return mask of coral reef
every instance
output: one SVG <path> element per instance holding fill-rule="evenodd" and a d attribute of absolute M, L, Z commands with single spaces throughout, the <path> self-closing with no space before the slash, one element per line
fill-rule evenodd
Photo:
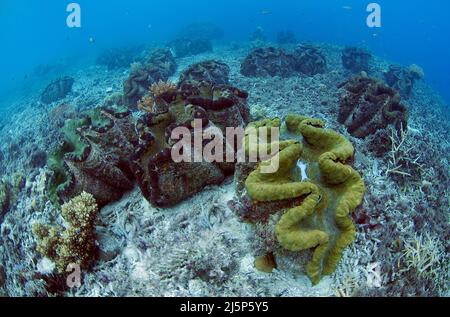
<path fill-rule="evenodd" d="M 86 114 L 85 118 L 68 120 L 62 130 L 64 139 L 62 145 L 51 154 L 48 159 L 48 168 L 54 172 L 49 184 L 49 197 L 55 203 L 68 200 L 84 191 L 88 191 L 93 194 L 99 205 L 103 205 L 121 197 L 124 191 L 131 189 L 133 186 L 128 165 L 128 157 L 133 150 L 137 140 L 134 130 L 134 125 L 130 112 L 123 108 L 96 108 Z"/>
<path fill-rule="evenodd" d="M 244 60 L 241 65 L 241 74 L 248 77 L 265 77 L 272 76 L 289 77 L 295 74 L 295 58 L 293 55 L 286 52 L 282 49 L 271 47 L 266 48 L 258 48 L 252 51 Z"/>
<path fill-rule="evenodd" d="M 74 81 L 72 77 L 67 76 L 58 79 L 49 84 L 41 94 L 41 101 L 45 104 L 50 104 L 64 98 L 71 92 Z"/>
<path fill-rule="evenodd" d="M 375 133 L 379 130 L 384 130 L 390 125 L 395 126 L 398 131 L 407 127 L 408 116 L 408 112 L 405 106 L 400 103 L 400 95 L 395 91 L 373 78 L 362 76 L 357 76 L 345 82 L 337 87 L 345 89 L 345 93 L 341 96 L 338 121 L 346 126 L 349 133 L 356 137 L 364 138 Z"/>
<path fill-rule="evenodd" d="M 326 60 L 324 54 L 320 52 L 318 48 L 312 45 L 303 44 L 298 46 L 294 52 L 295 60 L 295 69 L 299 72 L 306 75 L 311 76 L 321 73 L 324 73 L 326 69 Z"/>
<path fill-rule="evenodd" d="M 132 157 L 132 169 L 144 195 L 151 203 L 160 206 L 168 206 L 173 205 L 198 192 L 206 185 L 222 183 L 226 175 L 233 172 L 233 164 L 226 163 L 208 162 L 203 157 L 201 161 L 193 161 L 191 155 L 189 161 L 175 162 L 172 158 L 172 148 L 175 142 L 171 137 L 172 130 L 178 127 L 186 127 L 191 134 L 194 130 L 195 119 L 201 120 L 204 129 L 210 126 L 216 126 L 225 134 L 226 127 L 238 127 L 243 126 L 248 122 L 249 112 L 246 102 L 247 94 L 233 87 L 227 86 L 213 86 L 206 83 L 191 83 L 182 85 L 174 94 L 161 95 L 154 100 L 155 104 L 152 108 L 158 110 L 157 112 L 147 113 L 139 120 L 136 126 L 141 142 Z M 194 148 L 194 152 L 199 150 Z"/>
<path fill-rule="evenodd" d="M 215 85 L 225 85 L 229 83 L 229 75 L 230 69 L 228 65 L 222 62 L 214 60 L 205 61 L 191 65 L 180 75 L 179 86 L 188 81 L 205 82 Z"/>
<path fill-rule="evenodd" d="M 141 49 L 140 47 L 132 47 L 128 48 L 114 48 L 108 49 L 101 53 L 97 58 L 96 63 L 99 65 L 106 66 L 108 70 L 112 70 L 120 68 L 124 68 L 129 67 L 132 63 L 136 61 L 136 57 Z"/>
<path fill-rule="evenodd" d="M 123 96 L 125 104 L 131 107 L 136 107 L 139 100 L 147 93 L 148 89 L 153 83 L 161 81 L 166 81 L 175 73 L 177 66 L 175 59 L 169 49 L 157 49 L 151 53 L 144 63 L 136 63 L 132 65 L 129 77 L 124 83 L 123 88 Z"/>
<path fill-rule="evenodd" d="M 63 205 L 61 214 L 65 222 L 64 228 L 34 223 L 32 229 L 37 241 L 37 251 L 54 262 L 58 273 L 64 273 L 70 264 L 80 265 L 83 270 L 91 267 L 96 257 L 97 247 L 95 243 L 95 222 L 98 211 L 98 206 L 93 196 L 83 191 L 80 195 L 75 197 Z"/>
<path fill-rule="evenodd" d="M 388 68 L 390 69 L 384 73 L 384 77 L 387 84 L 394 89 L 400 92 L 401 96 L 405 98 L 409 98 L 412 93 L 415 81 L 422 79 L 424 77 L 424 73 L 422 69 L 414 64 L 405 69 L 399 66 L 392 65 Z"/>
<path fill-rule="evenodd" d="M 106 108 L 122 104 L 121 86 L 127 76 L 122 69 L 98 71 L 105 68 L 86 65 L 75 70 L 76 92 L 68 95 L 63 104 L 55 103 L 49 107 L 37 106 L 40 91 L 30 96 L 21 95 L 7 104 L 0 117 L 0 172 L 2 180 L 14 194 L 0 224 L 0 296 L 88 296 L 211 296 L 270 297 L 349 296 L 386 297 L 449 296 L 449 189 L 449 127 L 448 105 L 428 83 L 415 81 L 414 90 L 407 102 L 408 112 L 408 128 L 401 131 L 393 126 L 383 129 L 363 139 L 348 137 L 358 150 L 351 164 L 363 177 L 367 188 L 363 204 L 352 213 L 357 233 L 352 245 L 346 248 L 335 272 L 313 287 L 306 273 L 306 267 L 312 256 L 314 249 L 297 252 L 288 251 L 278 243 L 275 228 L 284 212 L 272 213 L 278 210 L 289 210 L 302 204 L 304 199 L 256 203 L 247 196 L 234 198 L 236 185 L 229 177 L 219 186 L 210 186 L 172 207 L 162 209 L 147 202 L 137 186 L 117 201 L 104 206 L 97 216 L 96 229 L 99 259 L 91 271 L 83 271 L 82 285 L 77 288 L 59 288 L 66 285 L 66 278 L 53 273 L 53 263 L 36 252 L 36 241 L 31 229 L 33 223 L 56 224 L 63 231 L 59 208 L 49 203 L 47 186 L 54 174 L 47 166 L 31 168 L 42 164 L 39 151 L 55 148 L 60 140 L 59 132 L 67 119 L 73 119 L 105 101 Z M 327 59 L 327 72 L 325 76 L 295 76 L 287 79 L 269 78 L 257 80 L 239 75 L 240 61 L 246 54 L 247 43 L 229 44 L 209 53 L 207 58 L 224 61 L 230 68 L 230 82 L 249 93 L 248 101 L 254 118 L 281 117 L 301 110 L 308 117 L 327 118 L 327 126 L 348 136 L 343 125 L 337 123 L 339 101 L 335 86 L 349 78 L 341 62 L 342 47 L 332 44 L 319 44 Z M 152 113 L 167 112 L 170 96 L 184 100 L 193 94 L 200 94 L 200 87 L 183 83 L 186 96 L 171 93 L 157 97 Z M 383 78 L 382 70 L 387 69 L 392 62 L 374 56 L 370 64 L 371 76 Z M 246 177 L 257 168 L 256 164 L 238 164 L 236 174 L 242 173 L 244 177 L 237 185 L 244 191 Z M 177 61 L 182 72 L 192 63 L 204 61 L 205 56 L 199 55 Z M 60 76 L 69 65 L 51 71 L 45 77 Z M 193 99 L 211 106 L 217 97 Z M 238 120 L 236 108 L 231 108 L 222 118 L 232 115 Z M 26 178 L 20 177 L 13 177 L 14 171 L 22 171 Z M 368 279 L 375 273 L 380 277 L 379 281 Z M 145 95 L 154 96 L 145 85 Z M 22 183 L 22 190 L 12 184 Z M 236 215 L 228 206 L 237 208 Z M 287 139 L 297 139 L 294 133 Z"/>
<path fill-rule="evenodd" d="M 364 49 L 356 47 L 346 47 L 342 52 L 342 63 L 345 69 L 349 70 L 354 73 L 357 73 L 363 71 L 369 71 L 369 63 L 372 57 L 371 53 Z"/>
<path fill-rule="evenodd" d="M 289 140 L 280 142 L 280 151 L 275 157 L 260 163 L 250 172 L 245 180 L 246 195 L 253 201 L 254 206 L 251 212 L 255 213 L 254 219 L 260 222 L 267 221 L 267 214 L 280 212 L 287 209 L 276 224 L 275 233 L 278 243 L 287 250 L 296 252 L 314 248 L 314 253 L 306 268 L 307 273 L 313 283 L 317 284 L 323 275 L 329 275 L 334 271 L 344 249 L 355 239 L 355 228 L 349 215 L 362 201 L 365 190 L 365 186 L 360 175 L 345 162 L 353 156 L 354 149 L 350 142 L 341 135 L 331 130 L 324 130 L 324 121 L 289 114 L 285 120 L 289 134 L 302 136 L 302 140 Z M 279 169 L 272 173 L 261 173 L 261 167 L 270 163 L 275 158 L 279 160 Z M 261 128 L 279 125 L 280 121 L 266 121 L 256 125 Z M 238 180 L 245 178 L 245 174 L 236 176 Z M 274 202 L 279 203 L 276 209 Z M 299 166 L 305 166 L 304 171 Z"/>
<path fill-rule="evenodd" d="M 210 52 L 214 49 L 211 41 L 207 39 L 199 39 L 182 38 L 171 41 L 167 45 L 174 50 L 176 57 L 180 58 Z"/>

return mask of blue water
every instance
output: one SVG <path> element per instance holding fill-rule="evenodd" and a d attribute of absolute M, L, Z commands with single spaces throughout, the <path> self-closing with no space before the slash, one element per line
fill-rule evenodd
<path fill-rule="evenodd" d="M 143 0 L 77 0 L 82 9 L 82 26 L 79 30 L 66 27 L 66 6 L 71 1 L 59 0 L 0 0 L 0 98 L 11 97 L 21 88 L 28 86 L 29 74 L 38 64 L 53 63 L 67 57 L 73 62 L 97 55 L 103 48 L 139 43 L 164 42 L 173 38 L 184 25 L 198 21 L 210 21 L 225 29 L 225 40 L 241 41 L 247 39 L 257 26 L 263 27 L 270 39 L 274 40 L 278 31 L 285 29 L 293 30 L 299 40 L 364 46 L 372 50 L 374 54 L 404 65 L 415 63 L 424 68 L 427 82 L 450 102 L 450 18 L 450 0 L 376 0 L 382 6 L 382 28 L 372 30 L 366 26 L 366 5 L 372 1 L 352 0 Z"/>

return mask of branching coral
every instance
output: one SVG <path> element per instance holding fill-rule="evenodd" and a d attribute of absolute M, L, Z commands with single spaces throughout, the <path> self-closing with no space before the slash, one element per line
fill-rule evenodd
<path fill-rule="evenodd" d="M 391 132 L 390 136 L 391 142 L 391 149 L 389 153 L 389 157 L 388 166 L 386 171 L 386 175 L 393 174 L 402 177 L 413 177 L 412 171 L 419 171 L 423 170 L 424 166 L 420 162 L 421 154 L 414 158 L 411 154 L 415 144 L 411 144 L 408 139 L 409 134 L 409 130 L 401 128 L 399 133 L 391 128 Z"/>
<path fill-rule="evenodd" d="M 90 194 L 84 192 L 62 206 L 62 216 L 65 221 L 65 228 L 60 228 L 37 223 L 33 224 L 32 230 L 37 240 L 37 250 L 39 253 L 55 262 L 58 273 L 65 272 L 69 264 L 78 264 L 83 269 L 87 269 L 91 267 L 96 256 L 95 231 L 95 222 L 98 211 L 98 207 L 94 197 Z"/>
<path fill-rule="evenodd" d="M 415 269 L 417 272 L 419 277 L 423 277 L 433 279 L 439 276 L 438 270 L 445 269 L 446 255 L 442 243 L 436 238 L 427 233 L 426 234 L 416 235 L 409 240 L 405 241 L 404 248 L 401 259 L 405 263 L 405 267 L 400 272 L 406 272 Z"/>
<path fill-rule="evenodd" d="M 355 228 L 348 215 L 361 203 L 365 190 L 365 186 L 359 174 L 352 168 L 344 163 L 353 155 L 354 150 L 352 144 L 341 135 L 331 130 L 324 130 L 324 121 L 293 115 L 289 115 L 286 119 L 287 130 L 291 133 L 303 136 L 301 141 L 289 140 L 280 143 L 280 152 L 272 159 L 278 159 L 280 168 L 272 173 L 262 173 L 261 168 L 266 164 L 270 164 L 270 160 L 264 161 L 258 165 L 254 171 L 250 173 L 245 183 L 248 196 L 254 201 L 260 204 L 277 201 L 294 200 L 294 204 L 283 215 L 277 224 L 275 230 L 277 239 L 280 245 L 290 251 L 296 252 L 308 249 L 315 248 L 312 259 L 307 266 L 307 273 L 314 284 L 318 283 L 323 275 L 331 274 L 339 261 L 343 250 L 353 241 L 355 234 Z M 299 172 L 297 168 L 299 162 L 306 165 L 306 179 Z"/>

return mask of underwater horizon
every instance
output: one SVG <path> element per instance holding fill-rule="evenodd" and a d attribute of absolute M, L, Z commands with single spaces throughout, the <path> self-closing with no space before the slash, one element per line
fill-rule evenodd
<path fill-rule="evenodd" d="M 239 297 L 450 297 L 450 248 L 450 2 L 446 0 L 332 0 L 154 0 L 66 1 L 56 0 L 0 1 L 0 297 Z M 190 303 L 172 306 L 178 311 L 195 311 L 206 308 Z M 273 302 L 255 302 L 252 311 L 265 312 Z M 232 308 L 244 311 L 250 307 L 243 301 Z"/>

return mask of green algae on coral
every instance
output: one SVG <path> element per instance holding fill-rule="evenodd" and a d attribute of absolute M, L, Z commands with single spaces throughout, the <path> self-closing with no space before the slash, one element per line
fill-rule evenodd
<path fill-rule="evenodd" d="M 362 202 L 365 190 L 365 185 L 360 175 L 352 168 L 344 163 L 354 154 L 354 149 L 350 142 L 343 136 L 331 130 L 324 130 L 324 121 L 293 115 L 289 115 L 286 119 L 286 125 L 289 133 L 301 136 L 301 140 L 283 141 L 278 154 L 280 169 L 273 173 L 261 173 L 261 167 L 269 161 L 261 162 L 254 171 L 247 177 L 246 184 L 247 193 L 252 200 L 259 202 L 268 202 L 285 200 L 297 198 L 304 198 L 298 205 L 286 211 L 276 225 L 275 231 L 277 240 L 282 247 L 290 251 L 296 252 L 308 249 L 315 248 L 311 261 L 307 265 L 306 271 L 312 282 L 316 285 L 324 275 L 329 275 L 334 271 L 343 251 L 355 239 L 355 227 L 348 215 Z M 299 160 L 306 165 L 307 180 L 297 178 L 296 167 Z"/>

